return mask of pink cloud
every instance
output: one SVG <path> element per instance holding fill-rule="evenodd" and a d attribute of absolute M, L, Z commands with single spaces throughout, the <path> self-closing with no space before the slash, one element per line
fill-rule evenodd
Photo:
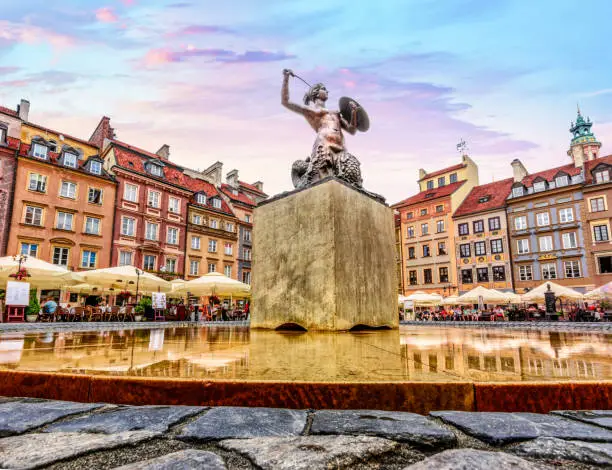
<path fill-rule="evenodd" d="M 132 6 L 136 4 L 136 0 L 121 0 L 121 3 L 126 6 Z"/>
<path fill-rule="evenodd" d="M 119 19 L 111 7 L 103 7 L 96 10 L 95 15 L 98 21 L 105 23 L 110 23 L 117 22 Z"/>
<path fill-rule="evenodd" d="M 174 62 L 176 61 L 173 54 L 170 50 L 162 48 L 152 49 L 147 52 L 144 58 L 143 62 L 146 67 L 153 67 L 164 64 Z"/>
<path fill-rule="evenodd" d="M 75 45 L 76 41 L 74 37 L 60 33 L 44 28 L 23 23 L 15 23 L 5 20 L 0 20 L 0 39 L 6 40 L 10 43 L 21 43 L 30 44 L 47 43 L 56 48 L 63 48 Z"/>

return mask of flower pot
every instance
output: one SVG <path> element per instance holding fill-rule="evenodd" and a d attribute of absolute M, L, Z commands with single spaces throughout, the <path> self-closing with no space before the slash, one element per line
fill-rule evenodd
<path fill-rule="evenodd" d="M 142 315 L 135 315 L 134 318 L 136 322 L 141 322 L 142 320 Z"/>
<path fill-rule="evenodd" d="M 28 314 L 30 315 L 26 315 L 26 321 L 30 323 L 36 322 L 38 315 L 34 314 Z"/>

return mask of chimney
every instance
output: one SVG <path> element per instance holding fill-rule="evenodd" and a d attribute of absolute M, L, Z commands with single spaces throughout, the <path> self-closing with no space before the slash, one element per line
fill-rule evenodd
<path fill-rule="evenodd" d="M 161 159 L 165 161 L 169 161 L 170 152 L 170 148 L 168 144 L 164 144 L 156 153 L 160 158 Z"/>
<path fill-rule="evenodd" d="M 238 189 L 239 188 L 238 175 L 238 170 L 235 169 L 227 173 L 226 178 L 226 183 L 234 189 Z"/>
<path fill-rule="evenodd" d="M 514 182 L 520 182 L 528 175 L 528 171 L 527 170 L 519 159 L 514 159 L 511 163 L 513 170 L 513 176 Z"/>
<path fill-rule="evenodd" d="M 222 179 L 222 173 L 223 163 L 218 161 L 212 165 L 201 172 L 205 179 L 217 187 L 221 185 Z"/>
<path fill-rule="evenodd" d="M 423 168 L 419 169 L 419 181 L 423 179 L 427 174 L 427 173 Z"/>
<path fill-rule="evenodd" d="M 254 186 L 260 191 L 263 193 L 263 182 L 259 181 L 253 183 L 253 187 Z"/>
<path fill-rule="evenodd" d="M 105 149 L 107 142 L 115 138 L 115 133 L 113 129 L 110 124 L 110 118 L 106 116 L 103 116 L 89 139 L 90 143 L 101 149 Z"/>
<path fill-rule="evenodd" d="M 22 99 L 21 100 L 21 101 L 17 108 L 19 118 L 23 121 L 27 122 L 28 120 L 30 107 L 30 103 L 28 100 Z"/>

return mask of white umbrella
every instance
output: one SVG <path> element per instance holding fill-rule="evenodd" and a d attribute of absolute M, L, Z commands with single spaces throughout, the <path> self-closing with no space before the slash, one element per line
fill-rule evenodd
<path fill-rule="evenodd" d="M 250 293 L 250 286 L 246 284 L 230 278 L 218 272 L 212 272 L 193 280 L 185 282 L 174 289 L 174 292 L 183 293 L 190 293 L 197 296 L 209 296 L 216 295 L 239 296 L 243 295 L 247 297 Z"/>
<path fill-rule="evenodd" d="M 485 303 L 505 303 L 507 298 L 506 294 L 490 289 L 488 289 L 482 286 L 478 286 L 458 297 L 458 301 L 461 303 L 471 303 L 475 304 L 481 301 Z"/>
<path fill-rule="evenodd" d="M 543 302 L 545 298 L 544 293 L 548 291 L 548 285 L 557 298 L 561 298 L 567 300 L 579 300 L 583 298 L 583 294 L 573 289 L 552 282 L 548 281 L 521 296 L 521 301 L 532 302 L 536 302 L 540 301 Z"/>
<path fill-rule="evenodd" d="M 518 304 L 521 303 L 521 296 L 517 294 L 510 292 L 503 292 L 498 290 L 492 289 L 496 292 L 499 292 L 501 295 L 505 296 L 506 300 L 504 303 L 514 304 Z"/>
<path fill-rule="evenodd" d="M 49 287 L 58 288 L 65 284 L 73 281 L 73 273 L 61 266 L 49 263 L 34 257 L 28 256 L 21 262 L 21 268 L 26 270 L 29 275 L 24 280 L 30 283 L 31 287 Z M 11 275 L 17 273 L 20 267 L 19 260 L 19 256 L 6 256 L 0 258 L 0 283 L 4 284 L 6 282 L 14 279 Z"/>
<path fill-rule="evenodd" d="M 418 291 L 406 297 L 406 300 L 412 300 L 415 306 L 418 305 L 439 305 L 442 301 L 442 297 L 438 294 L 429 294 L 422 291 Z"/>
<path fill-rule="evenodd" d="M 455 305 L 459 304 L 458 300 L 458 296 L 454 295 L 452 295 L 443 299 L 441 303 L 443 305 Z"/>
<path fill-rule="evenodd" d="M 170 283 L 159 277 L 130 265 L 79 272 L 73 275 L 84 282 L 107 288 L 124 289 L 126 285 L 130 291 L 149 292 L 169 292 L 172 288 Z"/>
<path fill-rule="evenodd" d="M 598 300 L 609 299 L 612 295 L 612 281 L 585 294 L 584 298 L 588 300 Z"/>

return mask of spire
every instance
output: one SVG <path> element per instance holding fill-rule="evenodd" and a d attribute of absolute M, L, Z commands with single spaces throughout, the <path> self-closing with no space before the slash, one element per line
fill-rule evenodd
<path fill-rule="evenodd" d="M 591 130 L 592 124 L 590 118 L 587 118 L 586 121 L 582 115 L 578 103 L 577 106 L 577 116 L 576 121 L 571 123 L 571 126 L 569 130 L 572 134 L 573 138 L 572 137 L 571 145 L 579 143 L 597 142 L 595 137 Z"/>
<path fill-rule="evenodd" d="M 586 161 L 597 159 L 601 145 L 596 138 L 591 129 L 593 124 L 589 117 L 585 120 L 582 114 L 578 102 L 577 104 L 577 115 L 575 123 L 573 121 L 569 130 L 572 135 L 572 137 L 568 154 L 572 159 L 577 167 L 582 167 Z"/>

